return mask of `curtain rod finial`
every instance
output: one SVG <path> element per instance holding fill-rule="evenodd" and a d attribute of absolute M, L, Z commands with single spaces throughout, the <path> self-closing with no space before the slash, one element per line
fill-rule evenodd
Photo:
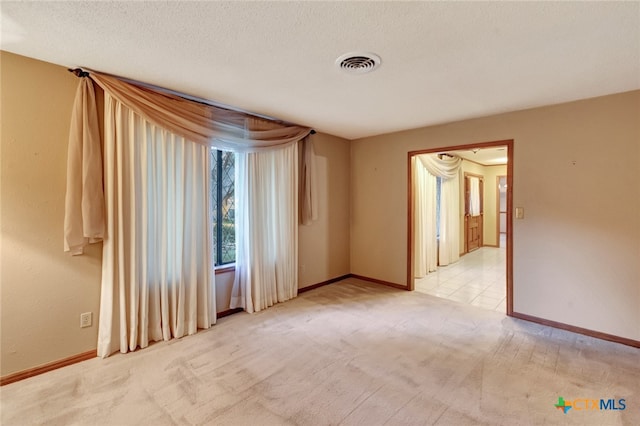
<path fill-rule="evenodd" d="M 85 71 L 80 68 L 71 69 L 71 67 L 68 71 L 74 74 L 78 77 L 87 77 L 89 76 L 89 72 Z"/>

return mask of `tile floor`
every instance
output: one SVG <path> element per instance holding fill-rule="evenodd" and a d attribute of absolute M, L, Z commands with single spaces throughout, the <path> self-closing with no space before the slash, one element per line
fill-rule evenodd
<path fill-rule="evenodd" d="M 415 280 L 415 290 L 419 292 L 500 312 L 506 312 L 506 251 L 502 243 L 500 248 L 483 247 L 461 257 L 459 261 L 453 264 L 442 267 L 423 278 Z"/>

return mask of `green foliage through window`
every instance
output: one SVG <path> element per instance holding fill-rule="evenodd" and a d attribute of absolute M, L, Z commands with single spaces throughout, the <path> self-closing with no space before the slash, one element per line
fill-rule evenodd
<path fill-rule="evenodd" d="M 235 214 L 234 191 L 234 153 L 226 151 L 212 150 L 211 155 L 212 172 L 211 170 L 212 188 L 213 212 L 212 218 L 213 224 L 214 256 L 216 266 L 235 262 L 236 247 L 235 240 Z"/>

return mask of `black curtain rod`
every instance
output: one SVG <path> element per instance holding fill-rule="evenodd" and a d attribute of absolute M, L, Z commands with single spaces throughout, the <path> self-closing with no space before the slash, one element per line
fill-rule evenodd
<path fill-rule="evenodd" d="M 197 102 L 204 104 L 245 114 L 254 115 L 252 116 L 287 125 L 296 125 L 296 124 L 276 119 L 272 117 L 251 113 L 224 105 L 217 104 L 213 102 L 167 89 L 127 79 L 122 79 L 133 84 L 140 85 L 150 88 L 157 89 L 169 93 Z M 80 68 L 69 68 L 68 71 L 79 77 L 88 77 L 91 73 Z M 317 133 L 316 132 L 313 128 L 310 132 L 311 136 Z"/>
<path fill-rule="evenodd" d="M 68 71 L 74 74 L 78 77 L 87 77 L 89 76 L 89 72 L 85 71 L 80 68 L 71 69 L 71 67 Z"/>

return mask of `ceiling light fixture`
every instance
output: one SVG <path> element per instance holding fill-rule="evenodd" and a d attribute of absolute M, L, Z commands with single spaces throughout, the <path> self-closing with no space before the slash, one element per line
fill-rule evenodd
<path fill-rule="evenodd" d="M 341 69 L 347 72 L 355 74 L 361 74 L 370 72 L 377 68 L 381 63 L 380 57 L 372 53 L 360 52 L 352 52 L 340 56 L 336 60 L 336 65 Z"/>

